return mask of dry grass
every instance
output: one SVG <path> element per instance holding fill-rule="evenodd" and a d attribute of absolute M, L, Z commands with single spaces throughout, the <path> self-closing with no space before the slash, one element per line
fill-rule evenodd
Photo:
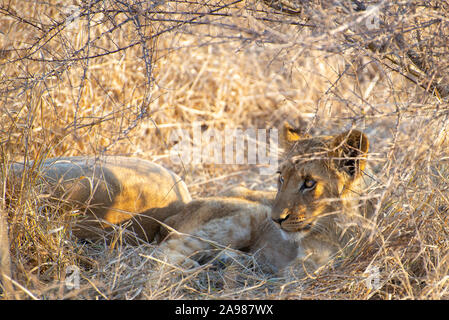
<path fill-rule="evenodd" d="M 69 25 L 56 24 L 67 17 L 67 7 L 56 1 L 3 1 L 0 7 L 0 164 L 1 168 L 0 239 L 1 297 L 22 299 L 175 299 L 179 298 L 210 299 L 447 299 L 449 287 L 449 151 L 448 130 L 449 112 L 447 98 L 435 96 L 423 81 L 418 85 L 404 77 L 403 69 L 383 58 L 383 53 L 368 51 L 363 42 L 344 42 L 344 32 L 339 31 L 339 10 L 318 12 L 306 21 L 302 16 L 277 15 L 260 3 L 238 2 L 226 9 L 222 1 L 197 4 L 178 2 L 160 3 L 159 10 L 184 12 L 180 14 L 152 14 L 136 22 L 128 9 L 111 0 L 93 7 L 91 12 Z M 155 244 L 132 246 L 122 243 L 112 248 L 104 243 L 82 243 L 73 238 L 63 227 L 57 207 L 40 193 L 36 170 L 30 169 L 14 191 L 3 178 L 11 161 L 43 160 L 50 157 L 97 154 L 117 154 L 141 157 L 162 164 L 183 176 L 194 197 L 212 195 L 230 186 L 241 184 L 258 190 L 274 187 L 276 177 L 259 175 L 256 167 L 251 165 L 175 164 L 169 159 L 170 133 L 176 128 L 190 128 L 201 123 L 203 129 L 246 128 L 274 128 L 286 119 L 301 119 L 307 122 L 314 133 L 333 133 L 355 126 L 364 130 L 371 141 L 370 162 L 376 184 L 366 195 L 378 200 L 375 224 L 370 230 L 362 230 L 353 251 L 344 259 L 321 269 L 313 279 L 296 279 L 294 270 L 285 277 L 263 274 L 247 256 L 225 267 L 214 261 L 197 271 L 181 273 L 152 260 Z M 433 8 L 420 7 L 388 8 L 390 25 L 374 36 L 376 40 L 385 39 L 394 31 L 410 29 L 405 38 L 421 41 L 412 48 L 425 56 L 428 75 L 443 84 L 447 83 L 449 11 L 442 3 Z M 68 266 L 78 266 L 81 277 L 80 289 L 68 290 L 64 283 Z M 367 285 L 367 268 L 378 271 L 380 285 L 373 288 Z M 442 20 L 425 28 L 412 28 L 433 19 Z M 405 52 L 393 47 L 388 52 L 403 58 Z M 320 25 L 314 28 L 298 26 L 297 22 Z M 118 15 L 107 14 L 106 9 L 123 10 Z M 192 14 L 211 10 L 222 15 Z M 178 23 L 177 18 L 190 23 Z"/>

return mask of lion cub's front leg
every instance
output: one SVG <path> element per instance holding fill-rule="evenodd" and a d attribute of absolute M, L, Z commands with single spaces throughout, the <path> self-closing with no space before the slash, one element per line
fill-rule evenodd
<path fill-rule="evenodd" d="M 173 229 L 166 237 L 160 247 L 163 257 L 168 263 L 189 268 L 199 266 L 198 261 L 213 257 L 226 248 L 236 249 L 238 250 L 249 247 L 259 235 L 260 227 L 269 215 L 270 208 L 260 203 L 234 198 L 207 198 L 193 201 L 186 205 L 182 211 L 176 215 L 169 218 L 164 222 Z"/>

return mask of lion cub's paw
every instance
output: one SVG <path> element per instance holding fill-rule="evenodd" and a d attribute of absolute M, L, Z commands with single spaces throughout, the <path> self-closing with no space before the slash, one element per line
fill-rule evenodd
<path fill-rule="evenodd" d="M 189 269 L 194 269 L 200 267 L 200 264 L 196 261 L 189 257 L 179 252 L 172 250 L 165 250 L 160 253 L 161 258 L 160 260 L 171 266 L 179 268 L 188 270 Z"/>

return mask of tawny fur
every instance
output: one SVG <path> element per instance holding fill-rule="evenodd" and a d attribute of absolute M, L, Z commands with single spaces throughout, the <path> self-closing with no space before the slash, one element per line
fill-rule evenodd
<path fill-rule="evenodd" d="M 346 231 L 346 226 L 353 223 L 357 218 L 366 214 L 367 210 L 360 211 L 361 177 L 365 166 L 368 143 L 366 136 L 355 130 L 332 136 L 313 137 L 301 135 L 287 124 L 282 131 L 281 142 L 286 152 L 284 161 L 279 165 L 280 181 L 277 192 L 248 190 L 242 187 L 233 188 L 219 197 L 192 200 L 183 181 L 172 172 L 146 160 L 120 157 L 104 157 L 99 160 L 87 157 L 77 157 L 50 159 L 39 165 L 40 179 L 53 197 L 65 201 L 71 209 L 81 209 L 85 215 L 74 226 L 75 236 L 94 238 L 113 225 L 125 223 L 140 238 L 150 241 L 156 237 L 161 242 L 160 249 L 168 262 L 186 267 L 196 266 L 204 258 L 210 257 L 225 248 L 253 253 L 261 265 L 274 272 L 282 270 L 296 260 L 301 261 L 307 272 L 311 272 L 328 261 L 342 250 L 351 238 L 351 233 Z M 16 180 L 20 180 L 24 164 L 14 164 L 11 171 Z M 309 189 L 303 188 L 306 182 L 313 186 Z"/>
<path fill-rule="evenodd" d="M 38 173 L 40 182 L 44 190 L 56 201 L 65 203 L 65 211 L 79 211 L 80 213 L 72 227 L 73 234 L 81 238 L 96 238 L 103 235 L 105 231 L 116 225 L 126 223 L 127 228 L 133 231 L 139 237 L 145 240 L 152 240 L 160 225 L 154 219 L 162 221 L 171 215 L 176 214 L 178 207 L 182 204 L 190 201 L 191 197 L 185 184 L 178 176 L 171 171 L 149 161 L 137 158 L 114 156 L 95 157 L 77 157 L 55 158 L 46 160 L 41 163 L 29 163 L 26 169 L 23 164 L 15 163 L 11 166 L 10 177 L 12 184 L 18 184 L 21 180 L 23 171 L 33 169 Z"/>
<path fill-rule="evenodd" d="M 307 272 L 312 272 L 338 254 L 351 238 L 351 233 L 345 227 L 361 217 L 359 196 L 361 192 L 361 176 L 365 166 L 365 159 L 368 149 L 368 140 L 361 132 L 354 130 L 334 137 L 326 136 L 316 137 L 300 136 L 293 131 L 283 135 L 283 144 L 288 151 L 285 159 L 280 165 L 279 169 L 282 180 L 277 193 L 263 191 L 259 192 L 238 187 L 225 193 L 229 198 L 224 197 L 196 200 L 186 205 L 182 211 L 166 220 L 166 224 L 178 232 L 169 233 L 163 228 L 160 236 L 166 240 L 160 245 L 168 262 L 188 267 L 195 266 L 200 259 L 211 253 L 211 249 L 218 247 L 249 251 L 255 255 L 260 264 L 272 271 L 280 271 L 296 260 L 301 262 Z M 301 191 L 301 184 L 308 179 L 312 179 L 315 183 L 313 190 Z"/>

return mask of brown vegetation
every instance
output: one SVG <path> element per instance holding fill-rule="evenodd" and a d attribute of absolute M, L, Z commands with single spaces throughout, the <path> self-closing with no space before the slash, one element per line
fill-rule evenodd
<path fill-rule="evenodd" d="M 42 299 L 226 298 L 383 299 L 447 299 L 449 286 L 449 201 L 448 128 L 449 6 L 443 1 L 372 2 L 371 8 L 360 6 L 366 1 L 257 1 L 138 1 L 76 1 L 70 6 L 57 1 L 4 1 L 0 2 L 0 233 L 1 298 Z M 306 281 L 295 277 L 294 271 L 285 278 L 259 272 L 252 263 L 218 266 L 212 262 L 191 273 L 181 273 L 152 259 L 155 244 L 129 245 L 124 240 L 112 246 L 102 242 L 86 243 L 78 241 L 62 226 L 56 207 L 39 192 L 38 169 L 32 166 L 25 170 L 21 183 L 13 191 L 4 178 L 12 161 L 39 162 L 51 157 L 110 154 L 141 157 L 163 165 L 184 178 L 193 197 L 212 195 L 239 184 L 256 189 L 269 190 L 275 186 L 277 177 L 259 175 L 257 166 L 176 163 L 170 159 L 171 134 L 176 127 L 190 130 L 199 124 L 202 131 L 230 128 L 275 128 L 286 119 L 300 121 L 306 131 L 322 134 L 332 134 L 353 127 L 363 130 L 370 140 L 369 175 L 377 184 L 363 195 L 376 201 L 375 222 L 370 229 L 361 230 L 350 256 L 322 269 Z M 64 281 L 71 265 L 80 270 L 80 288 L 68 289 Z M 370 286 L 370 275 L 377 283 Z"/>

